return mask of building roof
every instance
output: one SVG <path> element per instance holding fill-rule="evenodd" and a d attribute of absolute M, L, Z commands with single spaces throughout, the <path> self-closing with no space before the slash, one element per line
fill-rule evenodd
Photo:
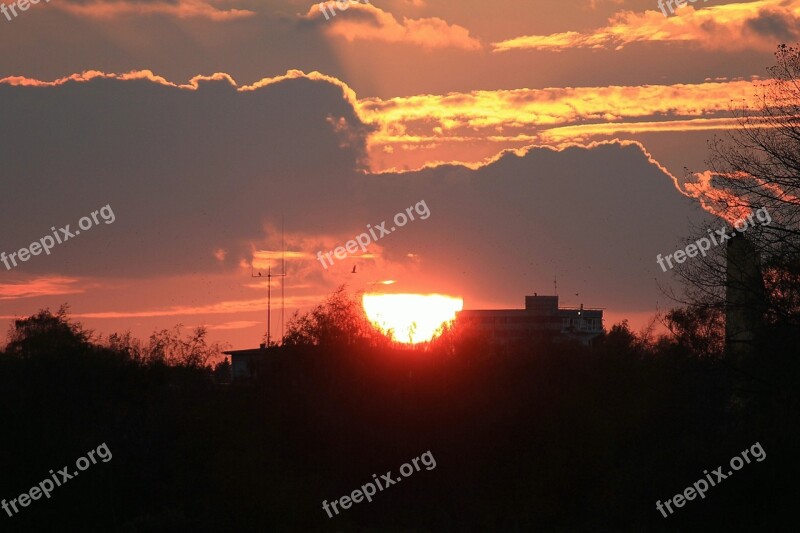
<path fill-rule="evenodd" d="M 237 356 L 263 356 L 267 354 L 266 348 L 258 347 L 260 348 L 237 350 L 233 350 L 223 351 L 222 353 L 226 355 Z"/>
<path fill-rule="evenodd" d="M 574 315 L 586 315 L 590 317 L 601 317 L 603 313 L 603 308 L 585 308 L 581 305 L 580 307 L 558 307 L 558 296 L 541 296 L 536 295 L 525 297 L 525 309 L 504 309 L 464 310 L 459 313 L 468 316 L 490 316 L 509 315 L 514 316 L 549 315 L 559 317 L 570 317 Z"/>

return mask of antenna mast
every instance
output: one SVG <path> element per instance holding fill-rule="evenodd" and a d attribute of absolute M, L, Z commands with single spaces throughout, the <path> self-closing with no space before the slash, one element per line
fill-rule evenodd
<path fill-rule="evenodd" d="M 283 216 L 282 219 L 282 273 L 278 274 L 271 274 L 271 264 L 268 263 L 267 283 L 268 291 L 268 305 L 267 338 L 266 346 L 269 347 L 271 344 L 271 281 L 273 277 L 284 278 L 287 276 L 285 268 L 285 256 L 283 231 Z M 281 337 L 282 339 L 284 324 L 284 282 L 281 280 Z M 260 271 L 256 274 L 251 265 L 251 277 L 258 278 L 263 277 Z"/>
<path fill-rule="evenodd" d="M 281 339 L 283 339 L 284 333 L 284 314 L 285 304 L 284 295 L 285 297 L 284 288 L 285 284 L 283 280 L 281 282 Z M 284 215 L 282 214 L 281 230 L 282 234 L 281 248 L 282 250 L 282 269 L 283 277 L 287 276 L 286 275 L 285 262 L 285 249 L 284 226 Z"/>

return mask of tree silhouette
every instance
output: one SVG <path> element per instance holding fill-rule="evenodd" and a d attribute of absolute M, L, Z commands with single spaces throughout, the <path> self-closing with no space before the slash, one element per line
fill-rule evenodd
<path fill-rule="evenodd" d="M 92 332 L 83 329 L 81 324 L 72 322 L 67 318 L 68 306 L 64 303 L 54 315 L 48 307 L 29 317 L 15 320 L 9 329 L 7 339 L 6 354 L 24 359 L 46 357 L 55 357 L 85 351 L 90 345 Z"/>
<path fill-rule="evenodd" d="M 753 245 L 760 263 L 766 292 L 765 317 L 771 323 L 800 325 L 800 189 L 800 69 L 800 49 L 781 45 L 776 52 L 776 64 L 769 69 L 772 78 L 758 86 L 755 114 L 747 104 L 735 112 L 739 128 L 710 142 L 710 184 L 712 189 L 702 200 L 728 221 L 736 221 L 764 208 L 772 220 L 767 224 L 761 219 L 749 225 L 744 238 Z M 727 272 L 730 264 L 726 246 L 714 246 L 705 258 L 698 256 L 677 267 L 675 271 L 685 284 L 684 302 L 723 309 L 728 303 L 726 295 Z M 707 237 L 708 228 L 696 228 L 696 237 Z"/>
<path fill-rule="evenodd" d="M 672 335 L 675 341 L 682 349 L 687 350 L 693 355 L 717 357 L 721 356 L 723 352 L 725 339 L 724 316 L 720 309 L 710 306 L 692 306 L 685 308 L 676 308 L 666 313 L 663 322 Z"/>
<path fill-rule="evenodd" d="M 351 345 L 359 343 L 366 343 L 375 345 L 386 344 L 390 342 L 389 338 L 370 323 L 360 302 L 347 294 L 345 285 L 341 285 L 329 296 L 327 300 L 310 311 L 300 316 L 296 311 L 287 324 L 287 331 L 283 339 L 283 344 L 291 346 L 317 346 L 337 344 L 342 345 Z"/>

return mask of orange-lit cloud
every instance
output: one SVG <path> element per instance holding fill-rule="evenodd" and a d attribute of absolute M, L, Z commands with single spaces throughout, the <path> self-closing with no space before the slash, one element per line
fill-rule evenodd
<path fill-rule="evenodd" d="M 119 74 L 89 71 L 48 82 L 19 76 L 0 79 L 0 84 L 43 87 L 88 82 L 94 79 L 142 80 L 186 90 L 196 90 L 203 81 L 214 80 L 228 83 L 239 91 L 255 91 L 270 85 L 293 79 L 303 78 L 340 87 L 345 100 L 364 124 L 367 137 L 371 171 L 387 171 L 402 166 L 408 169 L 444 163 L 461 163 L 473 168 L 486 162 L 505 149 L 517 149 L 532 145 L 558 146 L 572 142 L 588 143 L 603 136 L 657 132 L 704 131 L 733 129 L 739 124 L 729 114 L 732 107 L 746 109 L 754 89 L 770 82 L 762 80 L 711 80 L 695 84 L 555 88 L 471 91 L 467 93 L 429 94 L 387 99 L 375 98 L 359 99 L 355 91 L 339 79 L 315 71 L 307 74 L 297 70 L 239 87 L 229 74 L 217 73 L 210 76 L 196 76 L 184 84 L 173 83 L 145 69 Z M 298 235 L 294 253 L 316 254 L 318 250 L 326 251 L 338 245 L 341 235 L 320 240 Z M 340 133 L 344 144 L 351 135 L 350 126 L 329 121 L 332 130 Z M 220 262 L 228 256 L 226 250 L 216 249 L 212 251 Z M 258 261 L 278 259 L 276 255 L 262 254 Z M 250 269 L 250 258 L 242 258 L 244 268 Z M 271 250 L 280 249 L 279 243 L 271 243 Z"/>
<path fill-rule="evenodd" d="M 314 273 L 319 273 L 322 268 L 317 256 L 318 252 L 325 253 L 343 245 L 346 241 L 353 238 L 353 233 L 364 228 L 355 227 L 351 230 L 338 235 L 322 234 L 312 234 L 297 232 L 286 234 L 284 243 L 285 251 L 281 251 L 279 243 L 266 243 L 270 250 L 261 249 L 256 245 L 252 244 L 252 256 L 249 262 L 245 261 L 240 266 L 246 270 L 254 268 L 263 279 L 267 276 L 267 268 L 271 266 L 273 276 L 282 273 L 283 262 L 291 262 L 294 266 L 294 274 L 303 275 Z M 366 252 L 359 249 L 355 254 L 349 254 L 349 260 L 381 260 L 382 247 L 373 241 Z M 334 266 L 329 266 L 328 272 L 344 269 L 348 275 L 352 266 L 335 260 Z M 272 227 L 265 227 L 265 233 L 274 236 L 281 234 Z M 266 288 L 266 280 L 258 284 L 252 284 L 247 286 Z"/>
<path fill-rule="evenodd" d="M 51 4 L 65 11 L 80 16 L 98 19 L 108 19 L 128 15 L 144 16 L 149 15 L 167 15 L 182 19 L 193 18 L 199 18 L 217 21 L 223 21 L 250 17 L 256 15 L 253 11 L 237 9 L 226 9 L 217 7 L 213 1 L 198 0 L 154 1 L 120 0 L 116 1 L 98 0 L 89 0 L 78 2 L 64 0 L 60 2 Z"/>
<path fill-rule="evenodd" d="M 631 122 L 615 122 L 569 126 L 554 128 L 546 130 L 539 137 L 531 137 L 531 140 L 544 141 L 557 144 L 566 140 L 578 141 L 601 135 L 613 135 L 623 133 L 629 133 L 633 134 L 657 132 L 673 132 L 706 131 L 736 129 L 741 126 L 737 118 L 700 119 L 657 121 Z M 754 124 L 763 123 L 764 127 L 771 127 L 765 119 L 756 118 L 750 119 Z"/>
<path fill-rule="evenodd" d="M 370 143 L 390 153 L 393 145 L 437 145 L 447 142 L 461 142 L 479 139 L 491 142 L 535 142 L 571 138 L 589 133 L 606 134 L 619 132 L 674 131 L 730 128 L 734 123 L 723 116 L 734 106 L 741 106 L 750 98 L 754 86 L 762 86 L 766 82 L 758 80 L 709 81 L 696 84 L 554 88 L 477 91 L 439 95 L 428 94 L 387 99 L 373 98 L 358 99 L 355 91 L 339 79 L 315 71 L 307 74 L 298 70 L 290 70 L 284 75 L 263 79 L 250 85 L 239 86 L 227 73 L 216 73 L 210 76 L 196 76 L 184 84 L 176 84 L 147 70 L 119 74 L 89 71 L 47 82 L 20 76 L 12 76 L 0 79 L 0 84 L 19 86 L 55 86 L 73 82 L 87 82 L 97 78 L 128 80 L 144 79 L 167 86 L 196 91 L 200 82 L 207 80 L 224 80 L 240 91 L 252 91 L 289 79 L 303 78 L 333 84 L 341 88 L 344 99 L 353 106 L 360 119 L 376 128 Z M 643 118 L 659 119 L 642 122 Z"/>
<path fill-rule="evenodd" d="M 732 97 L 746 98 L 751 94 L 754 81 L 709 82 L 697 84 L 592 87 L 500 90 L 401 97 L 385 100 L 370 98 L 359 101 L 363 116 L 374 121 L 401 125 L 388 133 L 397 132 L 401 138 L 407 136 L 415 123 L 422 121 L 435 123 L 443 132 L 466 128 L 514 128 L 528 125 L 551 126 L 587 120 L 613 121 L 628 117 L 669 116 L 698 116 L 730 110 Z"/>
<path fill-rule="evenodd" d="M 456 48 L 467 50 L 482 50 L 481 42 L 470 35 L 469 30 L 459 25 L 451 24 L 438 17 L 414 19 L 404 17 L 401 23 L 394 15 L 370 4 L 351 3 L 347 11 L 337 11 L 337 16 L 326 20 L 317 4 L 311 6 L 303 18 L 306 22 L 321 28 L 329 36 L 345 38 L 349 43 L 358 40 L 409 44 L 427 49 Z"/>
<path fill-rule="evenodd" d="M 73 315 L 77 318 L 112 319 L 119 318 L 141 318 L 185 316 L 212 314 L 225 314 L 255 312 L 263 312 L 267 307 L 267 297 L 255 299 L 222 301 L 217 303 L 199 306 L 176 306 L 138 311 L 113 311 L 77 313 Z M 314 295 L 301 297 L 285 297 L 285 303 L 286 307 L 304 307 L 312 305 L 323 299 L 325 295 Z"/>
<path fill-rule="evenodd" d="M 632 43 L 641 42 L 689 42 L 709 50 L 773 50 L 778 42 L 789 42 L 797 40 L 800 35 L 800 0 L 761 0 L 757 1 L 707 6 L 699 2 L 678 8 L 674 16 L 665 17 L 661 10 L 648 10 L 641 13 L 623 10 L 610 19 L 608 25 L 587 33 L 572 31 L 543 35 L 523 36 L 491 44 L 495 52 L 525 49 L 555 51 L 573 48 L 612 49 L 619 50 Z"/>
<path fill-rule="evenodd" d="M 623 4 L 625 0 L 589 0 L 589 7 L 592 9 L 596 9 L 598 8 L 600 3 L 607 2 L 619 5 Z"/>
<path fill-rule="evenodd" d="M 208 330 L 229 330 L 244 329 L 257 326 L 263 325 L 263 322 L 255 321 L 233 321 L 212 325 L 206 326 Z"/>
<path fill-rule="evenodd" d="M 277 261 L 279 263 L 283 259 L 313 259 L 313 254 L 311 253 L 292 251 L 279 251 L 257 250 L 253 256 L 253 266 L 260 268 L 265 268 L 270 264 Z"/>
<path fill-rule="evenodd" d="M 693 84 L 527 89 L 480 91 L 442 95 L 421 95 L 388 99 L 370 98 L 359 100 L 360 117 L 378 126 L 378 131 L 370 137 L 370 152 L 375 160 L 407 159 L 416 151 L 430 154 L 423 157 L 426 162 L 454 160 L 447 148 L 462 145 L 474 152 L 473 142 L 494 143 L 495 153 L 503 148 L 517 148 L 529 144 L 557 145 L 566 141 L 586 141 L 593 136 L 627 132 L 632 133 L 726 129 L 736 127 L 736 121 L 729 118 L 730 108 L 745 106 L 754 86 L 765 82 L 739 80 L 735 81 L 717 81 Z M 457 159 L 462 162 L 480 159 Z M 373 171 L 379 167 L 373 160 Z"/>
<path fill-rule="evenodd" d="M 38 278 L 20 282 L 0 284 L 0 300 L 8 300 L 26 298 L 83 293 L 84 289 L 75 285 L 80 280 L 73 278 L 56 276 L 48 278 Z"/>
<path fill-rule="evenodd" d="M 769 183 L 744 172 L 729 173 L 725 174 L 711 171 L 704 171 L 687 175 L 682 187 L 687 195 L 698 200 L 705 210 L 718 216 L 732 225 L 750 214 L 755 209 L 748 206 L 760 204 L 764 197 L 779 198 L 783 201 L 800 205 L 800 199 L 789 190 L 774 183 Z M 751 192 L 751 199 L 741 198 L 726 188 L 724 182 L 737 182 L 746 183 Z M 723 185 L 719 183 L 720 179 L 724 179 Z"/>
<path fill-rule="evenodd" d="M 120 74 L 110 73 L 94 70 L 88 70 L 51 81 L 46 81 L 20 76 L 10 76 L 0 79 L 0 84 L 7 84 L 13 86 L 54 87 L 73 82 L 88 82 L 98 79 L 114 79 L 126 81 L 135 80 L 146 80 L 166 86 L 192 90 L 197 90 L 201 81 L 222 80 L 228 81 L 231 85 L 236 86 L 236 82 L 226 73 L 216 73 L 212 75 L 201 75 L 193 77 L 187 84 L 175 84 L 149 70 L 132 71 Z M 273 79 L 264 79 L 260 83 L 268 84 Z M 319 73 L 311 73 L 309 77 L 313 75 Z M 287 77 L 293 71 L 289 71 Z M 245 86 L 240 90 L 246 90 Z"/>
<path fill-rule="evenodd" d="M 733 194 L 715 185 L 715 177 L 719 174 L 709 171 L 690 174 L 683 184 L 683 190 L 691 197 L 697 199 L 705 210 L 716 215 L 732 224 L 750 213 L 750 209 L 741 205 L 741 201 Z M 734 176 L 728 178 L 749 179 L 746 175 Z"/>

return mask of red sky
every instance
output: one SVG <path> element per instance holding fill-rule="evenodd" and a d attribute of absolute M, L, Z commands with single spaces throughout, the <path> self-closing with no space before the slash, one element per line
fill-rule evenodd
<path fill-rule="evenodd" d="M 672 282 L 654 260 L 683 246 L 693 220 L 717 227 L 722 223 L 701 209 L 708 140 L 736 125 L 730 109 L 748 105 L 767 76 L 777 44 L 798 42 L 800 0 L 722 1 L 695 2 L 665 18 L 654 0 L 499 0 L 389 0 L 353 5 L 327 21 L 310 2 L 240 0 L 62 0 L 37 4 L 10 21 L 0 14 L 0 159 L 0 252 L 11 253 L 109 204 L 116 217 L 10 270 L 0 264 L 0 322 L 69 301 L 74 316 L 103 335 L 128 329 L 140 337 L 178 323 L 209 326 L 213 338 L 240 348 L 257 345 L 264 331 L 266 292 L 264 281 L 250 278 L 252 262 L 263 268 L 281 247 L 281 223 L 287 248 L 286 315 L 317 303 L 344 281 L 350 289 L 463 296 L 466 308 L 522 307 L 524 294 L 551 293 L 556 275 L 563 304 L 606 307 L 607 325 L 627 317 L 638 328 L 656 311 L 672 305 L 659 288 Z M 326 270 L 316 259 L 317 251 L 328 251 L 424 199 L 431 217 L 414 222 Z"/>

